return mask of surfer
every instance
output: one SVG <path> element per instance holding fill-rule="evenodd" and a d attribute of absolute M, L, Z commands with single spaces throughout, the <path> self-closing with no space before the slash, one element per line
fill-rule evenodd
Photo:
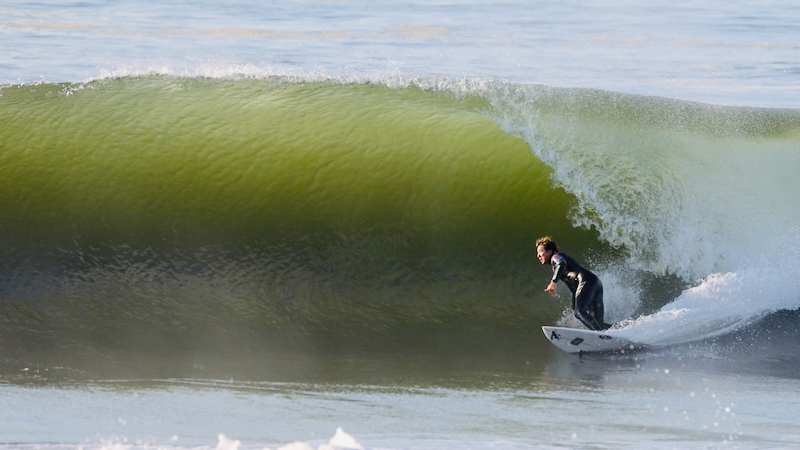
<path fill-rule="evenodd" d="M 537 257 L 542 264 L 551 264 L 553 269 L 553 276 L 545 291 L 556 296 L 556 282 L 560 280 L 566 284 L 572 293 L 572 308 L 575 316 L 589 329 L 599 331 L 607 329 L 612 325 L 604 323 L 603 287 L 599 278 L 592 272 L 584 268 L 570 256 L 559 252 L 556 243 L 549 237 L 542 237 L 536 241 Z"/>

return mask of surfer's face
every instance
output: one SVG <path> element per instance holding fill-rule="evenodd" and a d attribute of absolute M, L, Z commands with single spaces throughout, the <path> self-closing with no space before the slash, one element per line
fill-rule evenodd
<path fill-rule="evenodd" d="M 546 251 L 543 245 L 541 245 L 537 247 L 537 256 L 541 264 L 545 264 L 549 263 L 553 254 L 553 251 Z"/>

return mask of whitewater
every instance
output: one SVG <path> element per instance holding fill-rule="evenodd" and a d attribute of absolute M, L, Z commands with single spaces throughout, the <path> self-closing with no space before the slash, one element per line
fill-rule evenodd
<path fill-rule="evenodd" d="M 789 3 L 587 3 L 310 1 L 263 5 L 256 2 L 106 3 L 15 2 L 0 6 L 0 212 L 0 448 L 208 449 L 693 448 L 796 448 L 800 407 L 800 321 L 800 182 L 796 176 L 800 146 L 800 47 L 794 42 L 800 11 Z M 607 319 L 617 322 L 612 332 L 649 345 L 644 352 L 579 356 L 562 354 L 541 337 L 541 324 L 580 325 L 572 319 L 566 289 L 555 299 L 543 292 L 551 271 L 535 260 L 535 239 L 552 234 L 564 250 L 601 275 L 605 288 Z"/>

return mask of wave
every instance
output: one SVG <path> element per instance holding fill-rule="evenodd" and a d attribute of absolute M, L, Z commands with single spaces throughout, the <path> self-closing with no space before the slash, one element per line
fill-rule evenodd
<path fill-rule="evenodd" d="M 568 252 L 598 269 L 606 285 L 610 319 L 621 320 L 638 313 L 653 322 L 694 302 L 703 308 L 726 299 L 697 300 L 716 286 L 744 286 L 719 330 L 774 310 L 800 308 L 800 294 L 791 289 L 765 293 L 753 291 L 766 272 L 777 286 L 792 279 L 795 256 L 800 184 L 793 172 L 800 141 L 800 111 L 727 107 L 582 89 L 564 89 L 490 81 L 439 79 L 390 79 L 361 83 L 284 78 L 212 78 L 145 75 L 73 83 L 5 86 L 0 96 L 0 229 L 3 248 L 1 299 L 7 340 L 27 336 L 47 347 L 66 342 L 95 346 L 159 347 L 166 342 L 202 342 L 233 335 L 270 341 L 276 334 L 349 336 L 357 332 L 407 333 L 409 328 L 504 330 L 525 337 L 533 325 L 556 321 L 564 309 L 541 292 L 549 270 L 536 262 L 534 244 L 539 235 L 553 235 Z M 756 299 L 767 307 L 752 309 L 736 306 Z M 683 288 L 707 277 L 671 303 Z M 780 264 L 770 259 L 781 251 Z"/>

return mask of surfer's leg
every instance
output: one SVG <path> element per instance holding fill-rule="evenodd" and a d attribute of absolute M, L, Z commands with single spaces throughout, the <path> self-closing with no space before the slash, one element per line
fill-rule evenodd
<path fill-rule="evenodd" d="M 589 329 L 598 331 L 603 330 L 602 313 L 602 286 L 598 280 L 583 280 L 579 285 L 575 293 L 574 315 Z M 601 317 L 599 322 L 590 311 L 591 306 L 592 312 L 596 311 L 595 293 L 598 287 L 600 287 L 600 308 Z"/>
<path fill-rule="evenodd" d="M 609 324 L 604 322 L 604 311 L 603 292 L 603 288 L 602 284 L 598 279 L 594 292 L 594 298 L 592 302 L 594 313 L 593 315 L 597 323 L 601 326 L 600 330 L 604 330 L 609 328 L 612 326 Z"/>

